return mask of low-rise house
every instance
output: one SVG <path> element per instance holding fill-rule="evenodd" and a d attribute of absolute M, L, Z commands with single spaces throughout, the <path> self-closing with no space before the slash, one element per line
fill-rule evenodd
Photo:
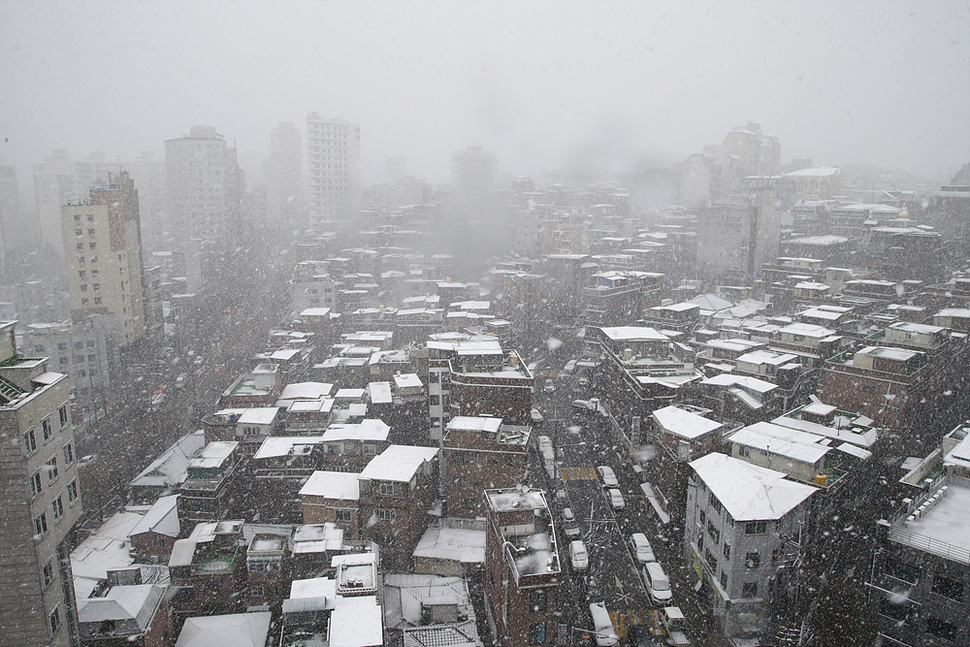
<path fill-rule="evenodd" d="M 128 484 L 128 499 L 130 503 L 138 505 L 151 505 L 160 497 L 175 493 L 188 476 L 187 468 L 190 460 L 198 456 L 206 445 L 205 434 L 203 429 L 193 433 L 185 435 L 153 461 Z"/>
<path fill-rule="evenodd" d="M 114 586 L 101 596 L 84 598 L 77 601 L 80 644 L 84 647 L 115 647 L 122 645 L 137 647 L 168 647 L 171 643 L 167 601 L 165 597 L 165 587 L 152 584 Z"/>
<path fill-rule="evenodd" d="M 342 530 L 347 540 L 357 539 L 361 535 L 359 473 L 349 472 L 314 471 L 299 492 L 302 507 L 304 524 L 325 524 L 330 523 Z"/>
<path fill-rule="evenodd" d="M 202 521 L 215 521 L 223 518 L 242 504 L 240 493 L 236 487 L 242 485 L 239 466 L 242 459 L 242 452 L 238 441 L 216 441 L 208 444 L 197 457 L 190 459 L 187 468 L 187 477 L 178 490 L 179 517 L 181 521 L 191 527 Z"/>
<path fill-rule="evenodd" d="M 180 537 L 181 527 L 178 512 L 178 495 L 171 495 L 166 497 L 162 497 L 155 502 L 131 531 L 129 537 L 131 544 L 131 553 L 134 559 L 140 563 L 167 563 L 175 542 Z"/>
<path fill-rule="evenodd" d="M 243 537 L 243 520 L 227 520 L 216 522 L 197 524 L 189 537 L 176 542 L 168 564 L 173 592 L 170 600 L 175 628 L 179 630 L 186 618 L 204 615 L 212 615 L 241 612 L 244 608 L 244 596 L 240 595 L 246 584 L 246 544 Z"/>
<path fill-rule="evenodd" d="M 429 512 L 438 493 L 438 448 L 391 445 L 382 453 L 374 457 L 360 473 L 360 514 L 364 536 L 381 546 L 383 562 L 390 568 L 408 563 L 419 539 L 430 523 Z"/>
<path fill-rule="evenodd" d="M 417 647 L 427 645 L 462 645 L 468 647 L 479 647 L 483 644 L 477 630 L 475 613 L 466 581 L 459 577 L 445 577 L 430 575 L 394 574 L 385 574 L 383 591 L 385 622 L 385 627 L 393 642 L 409 647 Z"/>
<path fill-rule="evenodd" d="M 267 647 L 272 613 L 266 612 L 240 613 L 202 617 L 189 617 L 185 621 L 174 647 Z"/>
<path fill-rule="evenodd" d="M 221 396 L 218 404 L 219 408 L 239 408 L 272 406 L 280 394 L 282 387 L 282 378 L 278 364 L 262 363 L 256 366 L 252 372 L 241 375 Z"/>
<path fill-rule="evenodd" d="M 470 577 L 484 567 L 485 558 L 485 523 L 481 520 L 471 520 L 448 518 L 442 518 L 422 535 L 413 553 L 414 569 L 415 573 L 462 577 Z"/>

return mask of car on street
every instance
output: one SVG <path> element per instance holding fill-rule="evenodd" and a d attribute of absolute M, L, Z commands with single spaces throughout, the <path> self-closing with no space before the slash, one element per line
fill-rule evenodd
<path fill-rule="evenodd" d="M 614 510 L 621 510 L 625 508 L 625 501 L 619 489 L 612 488 L 608 490 L 607 494 L 611 505 Z"/>
<path fill-rule="evenodd" d="M 663 604 L 672 599 L 672 594 L 669 580 L 662 567 L 658 562 L 648 562 L 643 567 L 642 572 L 647 591 L 654 603 L 659 604 Z"/>
<path fill-rule="evenodd" d="M 572 538 L 576 538 L 580 536 L 580 530 L 573 513 L 570 508 L 567 507 L 562 509 L 563 525 L 566 536 Z"/>
<path fill-rule="evenodd" d="M 543 389 L 544 392 L 549 393 L 555 392 L 555 387 L 553 383 L 552 379 L 547 378 L 544 384 Z"/>
<path fill-rule="evenodd" d="M 617 636 L 608 612 L 603 602 L 594 602 L 589 605 L 590 613 L 592 617 L 595 635 L 595 640 L 598 647 L 611 647 L 618 644 L 618 636 Z"/>
<path fill-rule="evenodd" d="M 618 481 L 614 472 L 609 466 L 599 466 L 596 468 L 604 487 L 611 488 L 616 488 L 618 485 Z"/>
<path fill-rule="evenodd" d="M 655 555 L 645 533 L 634 533 L 630 539 L 631 547 L 635 558 L 639 564 L 656 561 Z"/>
<path fill-rule="evenodd" d="M 536 408 L 532 408 L 530 413 L 531 419 L 534 424 L 538 424 L 542 423 L 544 419 L 540 411 Z"/>
<path fill-rule="evenodd" d="M 565 372 L 570 372 L 570 373 L 574 370 L 576 366 L 577 360 L 573 359 L 574 360 L 570 360 L 565 364 L 564 369 Z"/>
<path fill-rule="evenodd" d="M 570 563 L 574 571 L 584 571 L 588 568 L 589 559 L 585 544 L 580 540 L 572 540 L 569 545 Z"/>

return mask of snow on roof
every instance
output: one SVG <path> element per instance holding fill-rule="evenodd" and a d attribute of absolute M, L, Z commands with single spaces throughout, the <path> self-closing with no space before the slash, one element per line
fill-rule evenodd
<path fill-rule="evenodd" d="M 331 442 L 345 440 L 374 441 L 386 441 L 391 427 L 379 419 L 367 418 L 356 424 L 333 424 L 329 426 L 321 437 L 322 441 Z"/>
<path fill-rule="evenodd" d="M 965 318 L 970 318 L 970 308 L 943 308 L 933 316 L 942 317 Z"/>
<path fill-rule="evenodd" d="M 706 379 L 702 380 L 700 384 L 730 387 L 737 386 L 759 393 L 765 393 L 778 388 L 775 384 L 751 376 L 728 373 L 722 373 Z"/>
<path fill-rule="evenodd" d="M 139 630 L 143 631 L 147 629 L 164 592 L 164 587 L 150 584 L 114 586 L 102 597 L 92 598 L 81 598 L 77 599 L 78 621 L 82 623 L 99 623 L 103 621 L 134 620 Z"/>
<path fill-rule="evenodd" d="M 144 469 L 129 485 L 133 487 L 142 486 L 169 487 L 181 484 L 186 478 L 189 460 L 200 453 L 205 444 L 204 432 L 200 430 L 193 433 L 185 435 Z"/>
<path fill-rule="evenodd" d="M 734 303 L 716 295 L 708 293 L 709 294 L 703 294 L 688 300 L 686 303 L 699 305 L 701 309 L 716 312 L 734 307 Z"/>
<path fill-rule="evenodd" d="M 832 177 L 840 174 L 840 167 L 813 167 L 811 168 L 807 168 L 785 174 L 786 177 Z"/>
<path fill-rule="evenodd" d="M 834 334 L 836 332 L 819 325 L 804 323 L 792 323 L 780 329 L 780 333 L 787 333 L 797 335 L 802 335 L 810 337 L 823 338 Z"/>
<path fill-rule="evenodd" d="M 308 524 L 296 527 L 292 536 L 294 554 L 305 554 L 344 550 L 343 540 L 344 534 L 343 529 L 337 527 L 335 523 L 328 522 L 323 524 Z"/>
<path fill-rule="evenodd" d="M 177 505 L 179 495 L 169 495 L 171 496 L 160 497 L 143 516 L 131 531 L 129 536 L 133 536 L 148 532 L 159 534 L 174 538 L 178 537 L 180 528 Z"/>
<path fill-rule="evenodd" d="M 892 324 L 888 327 L 912 333 L 933 335 L 947 329 L 942 327 L 926 324 L 922 324 L 906 321 L 899 321 Z"/>
<path fill-rule="evenodd" d="M 383 613 L 374 595 L 344 599 L 344 603 L 335 607 L 330 620 L 330 647 L 374 647 L 383 645 Z"/>
<path fill-rule="evenodd" d="M 953 448 L 944 458 L 944 464 L 958 465 L 966 469 L 970 468 L 970 434 L 968 434 L 959 442 Z"/>
<path fill-rule="evenodd" d="M 459 341 L 453 346 L 459 355 L 482 355 L 487 354 L 491 355 L 498 354 L 502 354 L 503 350 L 499 341 L 493 339 L 491 340 Z"/>
<path fill-rule="evenodd" d="M 379 382 L 370 382 L 367 388 L 369 392 L 371 404 L 388 404 L 393 402 L 390 382 L 383 381 Z"/>
<path fill-rule="evenodd" d="M 602 328 L 603 333 L 610 339 L 614 341 L 633 341 L 662 340 L 666 341 L 668 338 L 652 327 L 640 327 L 627 326 L 623 327 L 608 327 Z"/>
<path fill-rule="evenodd" d="M 400 389 L 407 388 L 420 388 L 424 386 L 418 375 L 413 373 L 409 373 L 405 374 L 394 375 L 394 380 L 396 387 Z"/>
<path fill-rule="evenodd" d="M 142 517 L 140 512 L 121 511 L 115 514 L 102 524 L 94 534 L 86 538 L 71 554 L 71 564 L 77 598 L 87 597 L 94 589 L 99 580 L 107 579 L 107 571 L 125 569 L 134 564 L 129 551 L 130 543 L 128 539 L 132 529 L 137 526 Z"/>
<path fill-rule="evenodd" d="M 793 461 L 810 464 L 817 464 L 832 448 L 825 445 L 817 444 L 824 438 L 795 430 L 762 422 L 742 429 L 733 434 L 729 439 L 731 443 L 761 450 L 766 452 L 773 456 L 782 456 Z"/>
<path fill-rule="evenodd" d="M 447 430 L 482 431 L 497 432 L 502 423 L 502 418 L 465 416 L 456 416 L 447 425 Z"/>
<path fill-rule="evenodd" d="M 668 433 L 688 439 L 696 439 L 716 431 L 723 426 L 719 423 L 708 419 L 695 413 L 684 410 L 676 406 L 672 405 L 653 411 L 652 415 L 660 427 Z"/>
<path fill-rule="evenodd" d="M 272 436 L 266 438 L 253 456 L 254 460 L 277 457 L 287 456 L 291 454 L 304 454 L 309 452 L 313 445 L 323 442 L 322 436 L 312 436 L 278 437 Z"/>
<path fill-rule="evenodd" d="M 471 564 L 483 564 L 485 560 L 485 531 L 455 528 L 445 528 L 431 527 L 422 535 L 413 553 L 413 557 L 447 560 Z"/>
<path fill-rule="evenodd" d="M 278 415 L 279 407 L 254 407 L 245 409 L 238 419 L 238 424 L 258 424 L 265 425 L 272 424 Z"/>
<path fill-rule="evenodd" d="M 369 462 L 359 476 L 363 479 L 369 479 L 387 481 L 409 482 L 421 465 L 435 458 L 438 453 L 438 448 L 398 445 L 390 445 L 383 453 L 376 456 Z"/>
<path fill-rule="evenodd" d="M 47 371 L 33 378 L 32 381 L 40 384 L 49 385 L 66 376 L 64 374 L 55 372 Z"/>
<path fill-rule="evenodd" d="M 362 399 L 365 395 L 365 389 L 361 388 L 342 388 L 337 391 L 334 398 L 341 399 Z"/>
<path fill-rule="evenodd" d="M 189 466 L 195 468 L 219 468 L 224 462 L 236 449 L 239 445 L 239 441 L 214 441 L 207 444 L 203 449 L 199 456 L 189 461 Z"/>
<path fill-rule="evenodd" d="M 759 364 L 781 365 L 798 359 L 796 355 L 789 353 L 778 353 L 766 350 L 756 350 L 745 354 L 737 358 L 737 362 L 744 362 L 754 364 Z"/>
<path fill-rule="evenodd" d="M 301 382 L 286 385 L 278 399 L 287 400 L 315 400 L 330 395 L 333 385 L 328 383 L 320 382 Z"/>
<path fill-rule="evenodd" d="M 314 496 L 339 500 L 359 500 L 359 474 L 346 472 L 314 471 L 298 493 L 302 496 Z"/>
<path fill-rule="evenodd" d="M 423 608 L 426 604 L 451 604 L 471 606 L 471 601 L 467 583 L 463 578 L 424 574 L 389 573 L 384 575 L 385 594 L 384 598 L 385 620 L 392 626 L 408 627 L 420 625 Z M 437 647 L 453 644 L 449 642 Z M 457 643 L 457 647 L 466 643 Z"/>
<path fill-rule="evenodd" d="M 317 598 L 324 597 L 332 601 L 336 596 L 336 580 L 326 577 L 321 577 L 317 578 L 313 578 L 293 580 L 291 584 L 290 599 L 294 599 Z"/>
<path fill-rule="evenodd" d="M 853 421 L 847 421 L 844 428 L 831 427 L 806 420 L 787 416 L 781 416 L 771 421 L 773 424 L 851 443 L 862 448 L 869 448 L 878 438 L 878 433 L 876 429 L 869 428 L 862 432 L 857 431 L 851 427 Z M 864 427 L 870 427 L 873 420 L 859 416 L 854 422 Z"/>
<path fill-rule="evenodd" d="M 911 350 L 894 347 L 879 346 L 879 347 L 868 346 L 856 352 L 856 354 L 860 354 L 872 356 L 879 356 L 898 361 L 906 361 L 918 355 L 923 354 L 919 351 Z"/>
<path fill-rule="evenodd" d="M 271 612 L 244 613 L 186 618 L 175 647 L 264 647 L 268 636 L 271 618 Z"/>
<path fill-rule="evenodd" d="M 904 521 L 905 533 L 890 532 L 890 539 L 909 546 L 945 557 L 966 564 L 970 563 L 970 518 L 966 511 L 970 509 L 970 489 L 963 480 L 951 479 L 947 486 L 945 495 L 938 498 L 936 503 L 925 508 L 919 519 Z"/>
<path fill-rule="evenodd" d="M 764 468 L 718 453 L 710 453 L 690 463 L 697 475 L 711 490 L 735 521 L 774 520 L 780 519 L 813 494 L 817 488 L 786 479 L 784 473 Z"/>

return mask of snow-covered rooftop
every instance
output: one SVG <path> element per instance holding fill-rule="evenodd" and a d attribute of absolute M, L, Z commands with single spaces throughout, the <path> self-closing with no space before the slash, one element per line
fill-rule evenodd
<path fill-rule="evenodd" d="M 369 418 L 355 424 L 331 424 L 322 435 L 322 441 L 331 442 L 345 440 L 372 441 L 386 441 L 391 428 L 381 420 Z"/>
<path fill-rule="evenodd" d="M 438 453 L 438 448 L 400 445 L 390 445 L 383 453 L 376 456 L 369 462 L 359 476 L 363 479 L 368 479 L 386 481 L 409 482 L 421 466 L 436 457 Z"/>
<path fill-rule="evenodd" d="M 602 328 L 603 333 L 610 339 L 614 341 L 667 341 L 667 337 L 652 327 L 643 327 L 626 326 L 622 327 L 612 327 Z"/>
<path fill-rule="evenodd" d="M 291 454 L 305 454 L 310 452 L 313 445 L 323 442 L 322 436 L 300 436 L 292 437 L 272 436 L 266 438 L 262 443 L 254 455 L 253 460 L 287 456 Z"/>
<path fill-rule="evenodd" d="M 721 424 L 689 411 L 672 405 L 653 411 L 652 415 L 662 429 L 668 433 L 692 440 L 714 432 L 723 427 Z"/>
<path fill-rule="evenodd" d="M 359 500 L 359 474 L 346 472 L 314 471 L 298 493 L 302 496 L 314 496 L 338 500 Z"/>
<path fill-rule="evenodd" d="M 271 618 L 271 612 L 240 613 L 214 616 L 192 617 L 186 619 L 178 638 L 175 647 L 264 647 L 268 636 Z"/>
<path fill-rule="evenodd" d="M 143 516 L 131 531 L 130 536 L 150 532 L 174 538 L 179 536 L 180 528 L 177 506 L 178 495 L 169 495 L 171 496 L 160 497 Z"/>
<path fill-rule="evenodd" d="M 238 424 L 251 424 L 268 425 L 273 423 L 279 411 L 279 407 L 252 407 L 244 410 L 237 420 Z"/>
<path fill-rule="evenodd" d="M 431 527 L 421 537 L 413 553 L 414 557 L 428 558 L 455 561 L 462 563 L 472 563 L 483 564 L 485 560 L 485 530 Z"/>
<path fill-rule="evenodd" d="M 777 520 L 783 517 L 817 491 L 814 487 L 785 479 L 785 473 L 756 466 L 744 461 L 718 453 L 710 453 L 690 463 L 697 475 L 711 490 L 735 521 Z"/>
<path fill-rule="evenodd" d="M 282 400 L 315 400 L 330 395 L 333 385 L 329 383 L 319 382 L 300 382 L 286 385 L 278 398 Z"/>
<path fill-rule="evenodd" d="M 417 374 L 411 373 L 394 375 L 394 380 L 395 384 L 398 389 L 411 388 L 422 388 L 423 384 Z"/>

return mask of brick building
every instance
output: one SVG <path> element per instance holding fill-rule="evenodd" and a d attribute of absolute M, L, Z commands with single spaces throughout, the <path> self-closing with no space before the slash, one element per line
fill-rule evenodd
<path fill-rule="evenodd" d="M 481 493 L 487 489 L 505 489 L 525 483 L 527 468 L 527 449 L 531 431 L 530 427 L 505 426 L 500 418 L 457 416 L 450 421 L 442 441 L 442 475 L 448 516 L 480 517 L 485 515 L 485 504 Z"/>

